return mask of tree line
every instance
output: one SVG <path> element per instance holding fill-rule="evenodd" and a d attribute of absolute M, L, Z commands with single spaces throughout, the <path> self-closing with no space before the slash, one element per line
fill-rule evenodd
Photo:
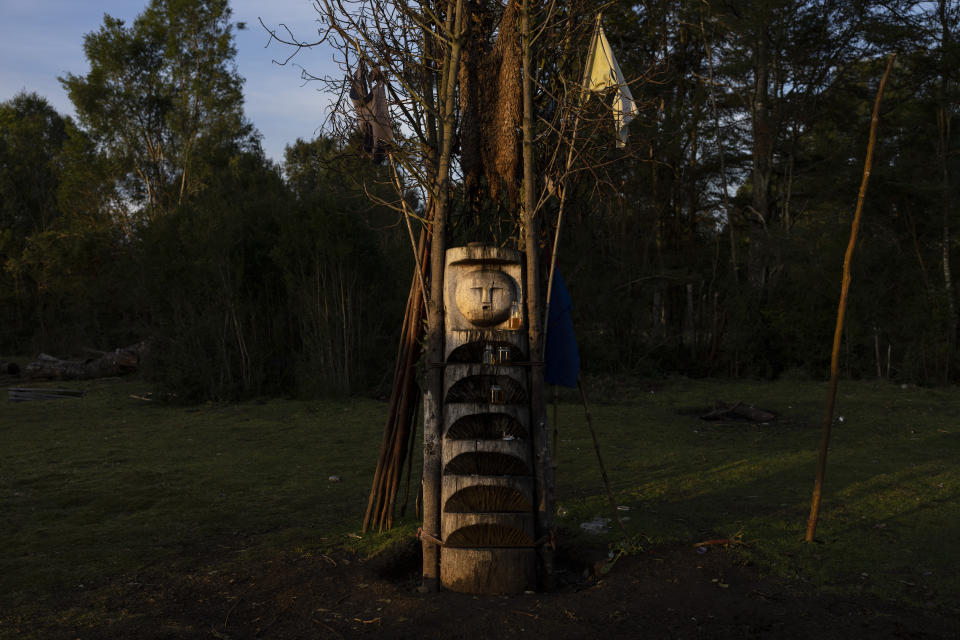
<path fill-rule="evenodd" d="M 283 170 L 264 157 L 254 128 L 243 114 L 242 80 L 235 70 L 234 26 L 227 0 L 153 0 L 131 25 L 107 16 L 99 29 L 83 37 L 90 73 L 60 78 L 77 112 L 76 120 L 59 115 L 43 97 L 23 92 L 0 106 L 0 265 L 0 351 L 11 354 L 74 354 L 85 348 L 109 349 L 148 339 L 147 373 L 169 393 L 184 401 L 275 393 L 307 394 L 346 393 L 388 386 L 395 307 L 402 310 L 405 263 L 396 217 L 368 201 L 360 177 L 378 170 L 331 140 L 296 141 L 287 147 Z"/>
<path fill-rule="evenodd" d="M 537 42 L 537 139 L 543 141 L 562 128 L 560 93 L 579 80 L 595 14 L 603 7 L 603 26 L 640 107 L 626 149 L 617 149 L 608 105 L 597 99 L 586 102 L 560 238 L 559 265 L 575 303 L 574 320 L 586 371 L 601 373 L 825 377 L 842 258 L 863 166 L 872 100 L 888 51 L 900 53 L 886 93 L 852 285 L 842 362 L 844 374 L 933 384 L 957 378 L 957 313 L 950 261 L 956 228 L 953 129 L 960 53 L 954 36 L 960 16 L 955 2 L 866 2 L 768 0 L 754 3 L 687 1 L 605 4 L 583 1 L 538 6 L 532 21 L 552 25 Z M 83 37 L 90 73 L 60 78 L 76 110 L 76 120 L 57 113 L 43 97 L 25 92 L 0 105 L 0 353 L 73 353 L 85 347 L 110 348 L 150 338 L 147 374 L 181 400 L 246 397 L 259 394 L 385 392 L 414 263 L 408 229 L 396 210 L 398 183 L 407 210 L 423 214 L 426 196 L 408 187 L 410 171 L 376 163 L 348 120 L 315 139 L 289 144 L 281 167 L 264 158 L 254 125 L 243 114 L 242 81 L 235 69 L 234 25 L 227 0 L 152 0 L 131 25 L 107 16 L 99 29 Z M 501 190 L 461 160 L 470 131 L 462 130 L 454 146 L 449 245 L 475 240 L 507 242 L 519 232 L 512 202 L 519 185 Z M 541 190 L 549 191 L 557 144 L 539 144 L 535 150 Z M 501 19 L 510 2 L 468 2 L 478 24 Z M 546 200 L 542 241 L 549 254 L 556 203 Z M 400 147 L 411 132 L 395 127 Z"/>
<path fill-rule="evenodd" d="M 872 102 L 890 52 L 900 53 L 881 110 L 877 148 L 853 278 L 842 360 L 844 375 L 939 383 L 955 380 L 957 360 L 956 309 L 950 259 L 955 242 L 955 167 L 958 55 L 956 37 L 960 8 L 955 2 L 856 2 L 771 0 L 764 2 L 672 2 L 617 5 L 605 10 L 611 44 L 636 79 L 634 91 L 647 106 L 631 129 L 633 154 L 619 165 L 602 205 L 580 207 L 589 213 L 566 238 L 560 252 L 578 311 L 581 341 L 588 367 L 650 372 L 676 370 L 690 374 L 824 377 L 840 286 L 840 268 L 863 170 Z M 596 203 L 592 175 L 579 180 L 584 199 Z"/>

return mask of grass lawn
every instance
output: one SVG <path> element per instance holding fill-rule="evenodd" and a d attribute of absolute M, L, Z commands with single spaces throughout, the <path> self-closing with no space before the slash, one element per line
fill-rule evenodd
<path fill-rule="evenodd" d="M 128 381 L 70 384 L 87 390 L 83 399 L 0 404 L 0 549 L 0 607 L 64 588 L 90 588 L 110 578 L 151 564 L 176 566 L 227 553 L 268 552 L 289 547 L 319 547 L 343 544 L 347 533 L 358 528 L 379 443 L 385 406 L 365 399 L 304 402 L 273 400 L 236 405 L 173 407 L 130 398 L 148 388 Z"/>
<path fill-rule="evenodd" d="M 50 618 L 64 593 L 101 589 L 147 568 L 172 575 L 221 562 L 243 562 L 244 558 L 345 548 L 365 556 L 414 533 L 417 524 L 409 515 L 388 535 L 357 536 L 378 451 L 387 404 L 367 399 L 299 401 L 274 399 L 237 405 L 171 406 L 131 398 L 150 389 L 136 380 L 62 384 L 87 391 L 84 398 L 20 403 L 0 401 L 0 636 L 4 616 Z M 844 596 L 878 598 L 959 616 L 960 576 L 960 389 L 926 389 L 865 382 L 842 382 L 827 473 L 818 544 L 802 543 L 813 480 L 826 383 L 680 380 L 654 384 L 590 381 L 591 409 L 607 471 L 628 530 L 651 546 L 724 538 L 743 540 L 735 551 L 771 574 Z M 617 543 L 616 527 L 599 536 L 585 533 L 578 524 L 611 514 L 581 405 L 565 391 L 560 398 L 556 496 L 560 544 L 575 552 Z M 780 414 L 770 425 L 705 422 L 697 417 L 717 400 L 755 404 Z"/>
<path fill-rule="evenodd" d="M 926 389 L 865 382 L 841 382 L 828 462 L 817 544 L 803 543 L 814 476 L 827 388 L 826 382 L 734 382 L 679 380 L 657 387 L 618 391 L 616 400 L 591 407 L 617 503 L 629 507 L 627 527 L 632 533 L 643 533 L 654 542 L 693 542 L 716 538 L 739 538 L 745 543 L 740 552 L 775 575 L 803 580 L 820 589 L 852 595 L 866 594 L 919 606 L 956 608 L 960 591 L 960 447 L 960 392 L 956 388 Z M 569 516 L 559 521 L 573 530 L 577 522 L 608 511 L 585 423 L 572 404 L 561 406 L 557 485 L 558 504 L 568 505 Z M 769 425 L 705 422 L 697 418 L 718 399 L 731 403 L 741 401 L 775 411 L 780 416 Z"/>

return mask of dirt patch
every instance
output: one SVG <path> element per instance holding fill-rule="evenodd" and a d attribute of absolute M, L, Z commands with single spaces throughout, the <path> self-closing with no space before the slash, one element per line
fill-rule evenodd
<path fill-rule="evenodd" d="M 419 553 L 413 541 L 367 562 L 348 555 L 301 555 L 251 561 L 234 560 L 229 569 L 204 568 L 172 578 L 147 575 L 129 576 L 87 593 L 61 597 L 56 618 L 39 623 L 26 617 L 3 619 L 0 636 L 59 638 L 223 638 L 343 638 L 366 637 L 403 638 L 666 638 L 954 638 L 960 630 L 956 622 L 933 611 L 919 611 L 891 603 L 851 601 L 820 595 L 805 585 L 769 578 L 741 562 L 735 553 L 714 547 L 702 554 L 689 547 L 656 548 L 647 553 L 621 558 L 608 573 L 597 579 L 590 567 L 596 558 L 560 554 L 557 590 L 506 597 L 418 593 Z"/>

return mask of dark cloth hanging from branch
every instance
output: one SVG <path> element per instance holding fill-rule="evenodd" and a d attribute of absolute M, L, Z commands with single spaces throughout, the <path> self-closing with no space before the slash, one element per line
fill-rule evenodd
<path fill-rule="evenodd" d="M 580 359 L 571 316 L 573 306 L 571 297 L 559 273 L 557 271 L 554 276 L 547 327 L 545 358 L 545 383 L 573 388 L 577 388 L 580 366 Z"/>
<path fill-rule="evenodd" d="M 350 85 L 350 97 L 353 103 L 359 127 L 363 135 L 363 151 L 372 155 L 375 163 L 380 164 L 384 161 L 387 149 L 394 143 L 394 139 L 386 96 L 385 79 L 379 69 L 374 69 L 368 74 L 365 64 L 361 63 L 353 76 L 348 78 Z"/>

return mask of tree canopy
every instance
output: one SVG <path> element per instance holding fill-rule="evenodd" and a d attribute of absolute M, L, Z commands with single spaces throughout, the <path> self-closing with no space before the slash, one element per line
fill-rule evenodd
<path fill-rule="evenodd" d="M 960 3 L 948 0 L 914 1 L 765 0 L 761 2 L 531 3 L 535 188 L 533 198 L 521 191 L 522 96 L 515 91 L 523 54 L 507 27 L 517 22 L 520 2 L 464 0 L 463 57 L 450 68 L 456 3 L 322 2 L 324 37 L 343 48 L 344 75 L 324 80 L 340 101 L 317 139 L 293 141 L 280 168 L 264 158 L 244 110 L 231 11 L 226 0 L 151 0 L 130 25 L 110 16 L 83 40 L 90 72 L 61 78 L 76 108 L 76 121 L 57 113 L 43 97 L 23 92 L 0 107 L 0 349 L 22 353 L 111 347 L 149 337 L 166 346 L 154 359 L 153 375 L 184 397 L 221 397 L 291 389 L 304 393 L 356 391 L 385 385 L 413 261 L 411 246 L 441 193 L 437 177 L 447 148 L 448 242 L 518 243 L 524 231 L 520 209 L 530 204 L 541 226 L 535 242 L 550 252 L 563 184 L 567 215 L 560 237 L 559 266 L 575 303 L 574 318 L 585 371 L 643 375 L 824 376 L 843 251 L 863 166 L 872 100 L 888 53 L 899 53 L 881 109 L 874 169 L 856 259 L 841 366 L 844 374 L 929 383 L 956 381 L 958 373 L 957 302 L 952 270 L 957 244 L 957 134 Z M 624 150 L 616 147 L 608 96 L 582 101 L 577 90 L 595 17 L 602 7 L 605 31 L 640 108 Z M 381 73 L 395 141 L 382 165 L 366 153 L 348 91 L 362 58 L 368 74 Z"/>
<path fill-rule="evenodd" d="M 94 140 L 124 167 L 124 190 L 130 200 L 143 204 L 150 219 L 200 193 L 209 176 L 211 160 L 246 143 L 253 129 L 243 115 L 242 81 L 233 62 L 236 52 L 228 0 L 153 0 L 129 28 L 120 20 L 107 15 L 100 29 L 84 36 L 84 50 L 92 70 L 85 76 L 68 74 L 61 80 L 76 108 L 80 122 Z"/>

